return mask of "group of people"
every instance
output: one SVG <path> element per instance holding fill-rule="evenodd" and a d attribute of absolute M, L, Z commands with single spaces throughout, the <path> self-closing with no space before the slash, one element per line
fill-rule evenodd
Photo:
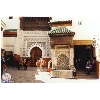
<path fill-rule="evenodd" d="M 21 58 L 19 60 L 18 70 L 23 67 L 24 67 L 24 70 L 26 70 L 29 64 L 30 60 L 29 56 L 28 58 L 23 58 L 25 59 Z"/>
<path fill-rule="evenodd" d="M 29 65 L 30 59 L 29 57 L 25 59 L 21 58 L 20 58 L 18 62 L 18 67 L 17 65 L 18 69 L 18 70 L 23 67 L 24 67 L 24 70 L 26 70 Z M 6 69 L 7 67 L 8 66 L 4 56 L 1 56 L 1 78 L 3 74 L 3 69 Z"/>
<path fill-rule="evenodd" d="M 40 70 L 41 71 L 43 71 L 42 66 L 45 67 L 46 67 L 46 61 L 41 58 L 39 59 L 41 60 L 37 60 L 36 65 Z"/>
<path fill-rule="evenodd" d="M 79 70 L 81 67 L 81 60 L 80 59 L 76 59 L 75 64 L 76 69 Z"/>
<path fill-rule="evenodd" d="M 13 63 L 11 62 L 13 62 L 13 58 L 11 57 L 7 57 L 6 61 L 6 65 L 9 67 L 13 67 Z"/>
<path fill-rule="evenodd" d="M 93 57 L 90 61 L 90 58 L 86 63 L 86 68 L 89 75 L 90 73 L 91 72 L 95 72 L 95 65 L 96 67 L 95 59 Z M 76 59 L 75 62 L 75 66 L 78 71 L 83 65 L 82 61 L 80 59 Z"/>

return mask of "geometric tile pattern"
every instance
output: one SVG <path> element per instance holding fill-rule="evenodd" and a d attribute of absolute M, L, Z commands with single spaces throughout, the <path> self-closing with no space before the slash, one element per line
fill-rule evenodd
<path fill-rule="evenodd" d="M 55 35 L 56 34 L 69 34 L 74 35 L 76 33 L 71 31 L 72 30 L 67 30 L 69 29 L 65 27 L 58 27 L 48 32 L 49 36 L 51 34 Z"/>
<path fill-rule="evenodd" d="M 69 69 L 69 58 L 64 54 L 62 54 L 58 56 L 57 61 L 57 69 L 65 69 L 65 70 Z"/>

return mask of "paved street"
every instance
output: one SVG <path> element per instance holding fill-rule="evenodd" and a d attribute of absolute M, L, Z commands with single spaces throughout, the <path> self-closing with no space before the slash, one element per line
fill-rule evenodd
<path fill-rule="evenodd" d="M 51 78 L 51 73 L 50 72 L 46 72 L 46 68 L 43 68 L 43 72 L 40 72 L 39 68 L 38 70 L 37 67 L 28 67 L 27 71 L 26 69 L 25 71 L 24 68 L 22 68 L 19 70 L 16 69 L 18 68 L 7 68 L 7 70 L 4 70 L 4 73 L 8 73 L 11 74 L 12 78 L 12 81 L 15 83 L 61 83 L 76 82 L 84 82 L 82 81 L 87 82 L 92 82 L 90 81 L 95 82 L 99 82 L 100 80 L 98 79 L 91 79 L 93 80 L 89 79 L 91 80 L 87 79 L 89 80 L 83 79 L 72 79 L 58 78 Z"/>

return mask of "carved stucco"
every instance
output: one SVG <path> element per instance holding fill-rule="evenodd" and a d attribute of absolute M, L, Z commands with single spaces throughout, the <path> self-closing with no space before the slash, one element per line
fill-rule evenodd
<path fill-rule="evenodd" d="M 21 31 L 22 39 L 22 43 L 21 52 L 22 56 L 30 57 L 30 53 L 31 49 L 35 47 L 39 47 L 42 51 L 42 57 L 50 58 L 51 56 L 51 55 L 50 51 L 51 53 L 50 48 L 51 50 L 50 43 L 50 38 L 47 33 L 46 31 L 31 31 L 25 32 L 27 31 Z"/>

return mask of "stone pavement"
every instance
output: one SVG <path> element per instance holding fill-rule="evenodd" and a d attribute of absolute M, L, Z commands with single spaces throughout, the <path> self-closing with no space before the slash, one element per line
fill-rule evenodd
<path fill-rule="evenodd" d="M 51 73 L 50 72 L 46 72 L 46 69 L 48 68 L 43 67 L 43 72 L 42 72 L 36 67 L 28 67 L 27 71 L 26 69 L 25 71 L 24 68 L 22 68 L 19 70 L 16 69 L 18 68 L 13 68 L 9 67 L 11 68 L 7 68 L 7 70 L 4 70 L 4 73 L 8 73 L 11 74 L 12 78 L 12 81 L 15 83 L 65 83 L 72 82 L 70 83 L 75 82 L 75 83 L 78 82 L 84 82 L 82 81 L 87 82 L 92 82 L 90 81 L 94 82 L 98 82 L 99 81 L 100 83 L 100 80 L 98 79 L 91 79 L 93 80 L 89 79 L 91 80 L 87 79 L 89 80 L 83 79 L 73 79 L 59 78 L 51 78 Z"/>

